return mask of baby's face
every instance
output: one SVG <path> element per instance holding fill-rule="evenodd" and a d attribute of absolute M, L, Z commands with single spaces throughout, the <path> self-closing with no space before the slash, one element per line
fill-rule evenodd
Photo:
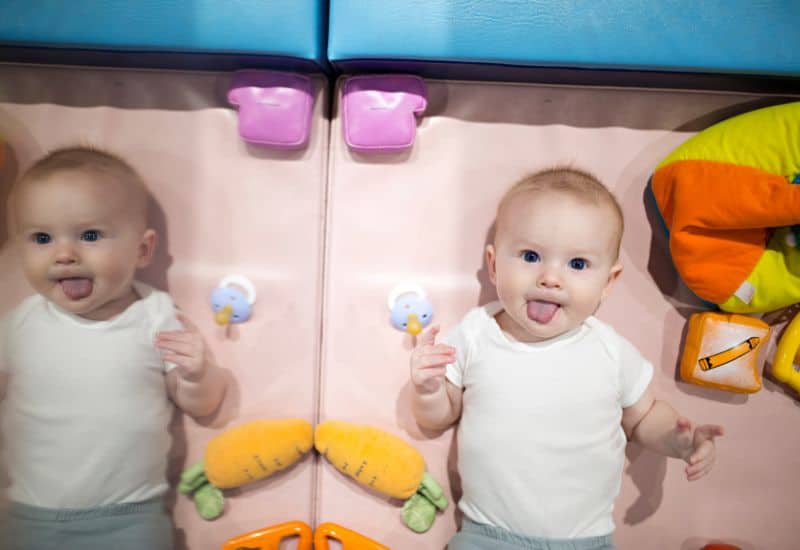
<path fill-rule="evenodd" d="M 617 232 L 611 207 L 583 202 L 567 194 L 554 192 L 525 192 L 513 198 L 503 211 L 497 222 L 497 231 L 494 244 L 487 247 L 489 273 L 504 309 L 496 318 L 500 327 L 518 341 L 533 342 L 549 339 L 576 328 L 595 311 L 621 270 L 616 260 Z"/>
<path fill-rule="evenodd" d="M 106 320 L 115 317 L 137 299 L 132 283 L 136 269 L 145 266 L 151 257 L 155 237 L 152 230 L 146 230 L 141 212 L 132 206 L 131 196 L 122 182 L 100 181 L 101 176 L 74 170 L 58 172 L 21 185 L 15 198 L 15 217 L 16 235 L 26 277 L 35 290 L 66 311 L 89 319 Z"/>

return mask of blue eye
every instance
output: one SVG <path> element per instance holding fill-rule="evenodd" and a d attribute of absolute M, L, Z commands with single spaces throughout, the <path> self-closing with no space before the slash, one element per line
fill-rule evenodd
<path fill-rule="evenodd" d="M 32 240 L 37 244 L 43 245 L 50 243 L 52 239 L 50 235 L 46 233 L 38 232 L 32 235 Z"/>
<path fill-rule="evenodd" d="M 96 230 L 86 230 L 81 235 L 81 240 L 89 242 L 94 242 L 100 239 L 100 233 Z"/>
<path fill-rule="evenodd" d="M 522 257 L 525 262 L 532 263 L 537 263 L 540 259 L 539 254 L 534 251 L 530 250 L 526 250 L 522 252 Z"/>
<path fill-rule="evenodd" d="M 579 270 L 585 270 L 588 266 L 588 261 L 582 258 L 574 258 L 570 260 L 569 264 L 572 269 Z"/>

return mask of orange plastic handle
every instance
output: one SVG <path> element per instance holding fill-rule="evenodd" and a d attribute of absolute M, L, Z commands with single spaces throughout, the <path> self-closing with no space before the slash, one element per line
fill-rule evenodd
<path fill-rule="evenodd" d="M 228 540 L 223 545 L 222 550 L 237 550 L 242 548 L 264 550 L 279 550 L 281 541 L 287 538 L 295 536 L 299 537 L 297 550 L 312 550 L 312 532 L 310 526 L 301 521 L 292 521 L 271 526 L 244 534 Z"/>
<path fill-rule="evenodd" d="M 343 550 L 391 550 L 387 547 L 356 532 L 343 527 L 334 523 L 327 522 L 319 525 L 314 532 L 314 546 L 315 550 L 329 550 L 328 539 L 334 539 L 340 542 Z"/>
<path fill-rule="evenodd" d="M 726 544 L 715 543 L 711 543 L 704 546 L 702 550 L 742 550 L 737 546 Z"/>

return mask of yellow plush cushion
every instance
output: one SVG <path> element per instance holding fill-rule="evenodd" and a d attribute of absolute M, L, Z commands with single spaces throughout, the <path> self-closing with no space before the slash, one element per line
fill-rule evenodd
<path fill-rule="evenodd" d="M 800 186 L 793 183 L 800 180 L 800 103 L 796 102 L 757 110 L 737 116 L 710 127 L 685 142 L 660 163 L 653 175 L 651 188 L 662 217 L 670 233 L 670 251 L 678 272 L 689 287 L 704 300 L 717 304 L 725 311 L 742 313 L 773 311 L 800 301 L 800 274 L 797 249 L 787 243 L 785 227 L 800 224 Z"/>
<path fill-rule="evenodd" d="M 728 163 L 755 168 L 790 179 L 800 172 L 800 101 L 761 109 L 741 114 L 716 124 L 695 135 L 677 148 L 658 165 L 657 169 L 680 160 L 711 161 Z"/>
<path fill-rule="evenodd" d="M 730 296 L 727 300 L 718 305 L 724 311 L 735 313 L 767 312 L 782 308 L 800 301 L 800 250 L 786 243 L 786 236 L 791 231 L 787 228 L 779 228 L 773 235 L 763 253 L 747 279 L 754 290 L 751 298 L 746 303 L 735 295 Z"/>

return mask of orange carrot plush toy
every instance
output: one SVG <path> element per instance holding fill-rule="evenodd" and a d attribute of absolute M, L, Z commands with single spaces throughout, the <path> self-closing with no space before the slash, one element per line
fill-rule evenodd
<path fill-rule="evenodd" d="M 186 494 L 193 493 L 196 508 L 203 518 L 209 520 L 219 517 L 224 509 L 224 498 L 221 490 L 245 485 L 265 478 L 292 465 L 305 455 L 312 447 L 313 429 L 307 421 L 300 419 L 284 419 L 280 420 L 257 420 L 230 429 L 211 440 L 206 447 L 204 459 L 183 472 L 178 490 Z"/>
<path fill-rule="evenodd" d="M 373 427 L 337 421 L 327 421 L 318 425 L 315 432 L 314 445 L 318 452 L 340 471 L 366 486 L 384 495 L 406 501 L 402 510 L 402 520 L 408 527 L 417 532 L 427 531 L 434 521 L 437 510 L 444 510 L 448 502 L 441 487 L 426 471 L 424 458 L 413 446 L 398 437 Z"/>

